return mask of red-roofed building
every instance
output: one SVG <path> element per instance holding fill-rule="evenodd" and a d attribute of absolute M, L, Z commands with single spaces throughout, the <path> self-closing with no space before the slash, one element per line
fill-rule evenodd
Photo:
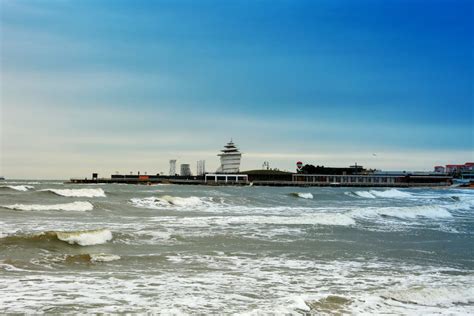
<path fill-rule="evenodd" d="M 463 171 L 474 171 L 474 162 L 466 162 L 464 165 Z"/>
<path fill-rule="evenodd" d="M 445 167 L 443 166 L 435 166 L 434 168 L 434 172 L 441 173 L 445 173 Z"/>
<path fill-rule="evenodd" d="M 450 165 L 446 165 L 446 170 L 445 168 L 446 173 L 455 173 L 460 172 L 464 165 L 458 164 L 448 164 Z"/>

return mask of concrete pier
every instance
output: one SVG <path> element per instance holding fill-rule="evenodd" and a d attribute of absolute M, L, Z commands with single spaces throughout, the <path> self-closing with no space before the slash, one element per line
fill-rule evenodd
<path fill-rule="evenodd" d="M 206 178 L 184 179 L 168 177 L 150 178 L 116 178 L 72 179 L 67 183 L 76 184 L 95 184 L 99 183 L 106 184 L 131 184 L 142 185 L 165 184 L 190 185 L 229 186 L 244 186 L 248 185 L 259 186 L 268 186 L 311 187 L 444 187 L 452 185 L 452 178 L 447 176 L 441 177 L 390 177 L 363 175 L 355 176 L 339 176 L 317 175 L 305 175 L 295 174 L 291 181 L 279 180 L 261 180 L 243 181 L 237 178 L 233 181 L 229 180 L 229 177 L 222 179 L 216 177 Z"/>

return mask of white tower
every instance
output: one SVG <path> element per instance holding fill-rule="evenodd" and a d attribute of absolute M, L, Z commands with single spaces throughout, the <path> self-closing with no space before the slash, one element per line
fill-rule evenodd
<path fill-rule="evenodd" d="M 176 174 L 176 161 L 178 160 L 171 160 L 169 161 L 170 165 L 169 174 L 171 176 L 175 176 Z"/>
<path fill-rule="evenodd" d="M 240 169 L 240 163 L 242 154 L 240 153 L 238 149 L 235 145 L 232 140 L 225 145 L 223 150 L 221 150 L 222 153 L 218 155 L 221 161 L 221 165 L 217 171 L 219 173 L 238 173 Z"/>

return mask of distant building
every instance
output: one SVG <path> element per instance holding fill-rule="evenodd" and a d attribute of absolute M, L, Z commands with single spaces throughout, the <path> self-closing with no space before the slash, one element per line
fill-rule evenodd
<path fill-rule="evenodd" d="M 181 164 L 180 167 L 180 175 L 183 176 L 190 176 L 192 175 L 191 171 L 190 166 L 189 164 Z"/>
<path fill-rule="evenodd" d="M 474 162 L 466 162 L 464 165 L 463 170 L 461 171 L 468 172 L 474 171 Z"/>
<path fill-rule="evenodd" d="M 175 176 L 176 174 L 176 161 L 178 160 L 170 160 L 169 162 L 170 166 L 169 173 L 170 176 Z"/>
<path fill-rule="evenodd" d="M 217 155 L 220 156 L 221 166 L 218 168 L 217 173 L 239 173 L 240 169 L 240 163 L 242 154 L 240 153 L 238 149 L 235 145 L 232 140 L 225 145 L 223 150 L 221 150 L 222 153 Z"/>
<path fill-rule="evenodd" d="M 446 173 L 453 174 L 453 173 L 457 173 L 461 172 L 461 171 L 464 166 L 465 165 L 457 164 L 448 164 L 445 169 Z"/>
<path fill-rule="evenodd" d="M 446 170 L 444 166 L 435 166 L 434 168 L 434 172 L 441 173 L 445 173 L 445 169 Z"/>
<path fill-rule="evenodd" d="M 205 160 L 201 160 L 197 161 L 197 172 L 196 174 L 200 176 L 200 175 L 204 175 L 206 171 L 205 168 Z"/>

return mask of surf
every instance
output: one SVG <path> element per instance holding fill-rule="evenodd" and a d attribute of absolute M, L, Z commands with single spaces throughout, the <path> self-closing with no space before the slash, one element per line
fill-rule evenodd
<path fill-rule="evenodd" d="M 20 211 L 76 211 L 80 212 L 87 211 L 92 211 L 94 207 L 90 202 L 85 201 L 83 202 L 78 201 L 76 202 L 61 204 L 44 205 L 42 204 L 24 204 L 2 205 L 1 207 L 13 210 Z"/>
<path fill-rule="evenodd" d="M 142 208 L 150 208 L 154 209 L 158 208 L 174 206 L 181 207 L 195 207 L 211 203 L 203 199 L 205 198 L 194 197 L 196 196 L 186 197 L 179 197 L 166 195 L 159 197 L 134 198 L 133 197 L 130 201 L 134 206 Z"/>
<path fill-rule="evenodd" d="M 10 189 L 12 190 L 25 192 L 30 190 L 34 189 L 34 186 L 28 185 L 4 185 L 0 186 L 1 189 Z"/>
<path fill-rule="evenodd" d="M 290 193 L 290 195 L 298 198 L 308 199 L 312 199 L 314 198 L 313 194 L 312 194 L 308 192 L 297 192 L 293 193 Z"/>
<path fill-rule="evenodd" d="M 55 194 L 59 196 L 68 197 L 91 197 L 89 198 L 98 197 L 106 197 L 106 195 L 103 189 L 102 188 L 86 189 L 55 189 L 49 188 L 51 189 L 45 189 L 40 191 L 45 192 L 50 192 Z"/>
<path fill-rule="evenodd" d="M 396 189 L 390 189 L 388 190 L 380 191 L 380 190 L 358 191 L 350 192 L 346 192 L 346 194 L 358 197 L 365 198 L 375 199 L 376 198 L 410 198 L 414 196 L 412 194 L 408 192 L 404 192 Z"/>
<path fill-rule="evenodd" d="M 94 230 L 63 231 L 48 231 L 37 234 L 29 235 L 7 235 L 0 239 L 3 243 L 14 244 L 20 244 L 26 242 L 47 242 L 58 241 L 65 242 L 71 245 L 87 246 L 103 244 L 109 241 L 113 238 L 112 232 L 107 229 L 96 229 Z"/>
<path fill-rule="evenodd" d="M 440 205 L 420 205 L 418 206 L 411 206 L 389 207 L 372 207 L 362 208 L 351 211 L 351 216 L 358 218 L 388 217 L 398 218 L 403 220 L 421 218 L 439 219 L 442 218 L 449 218 L 453 217 L 447 207 Z"/>
<path fill-rule="evenodd" d="M 97 254 L 91 253 L 85 253 L 87 254 L 70 255 L 66 255 L 62 258 L 59 260 L 55 260 L 58 261 L 62 261 L 66 263 L 79 263 L 83 262 L 87 263 L 108 262 L 119 260 L 121 259 L 121 257 L 117 255 L 112 254 L 98 253 Z"/>

